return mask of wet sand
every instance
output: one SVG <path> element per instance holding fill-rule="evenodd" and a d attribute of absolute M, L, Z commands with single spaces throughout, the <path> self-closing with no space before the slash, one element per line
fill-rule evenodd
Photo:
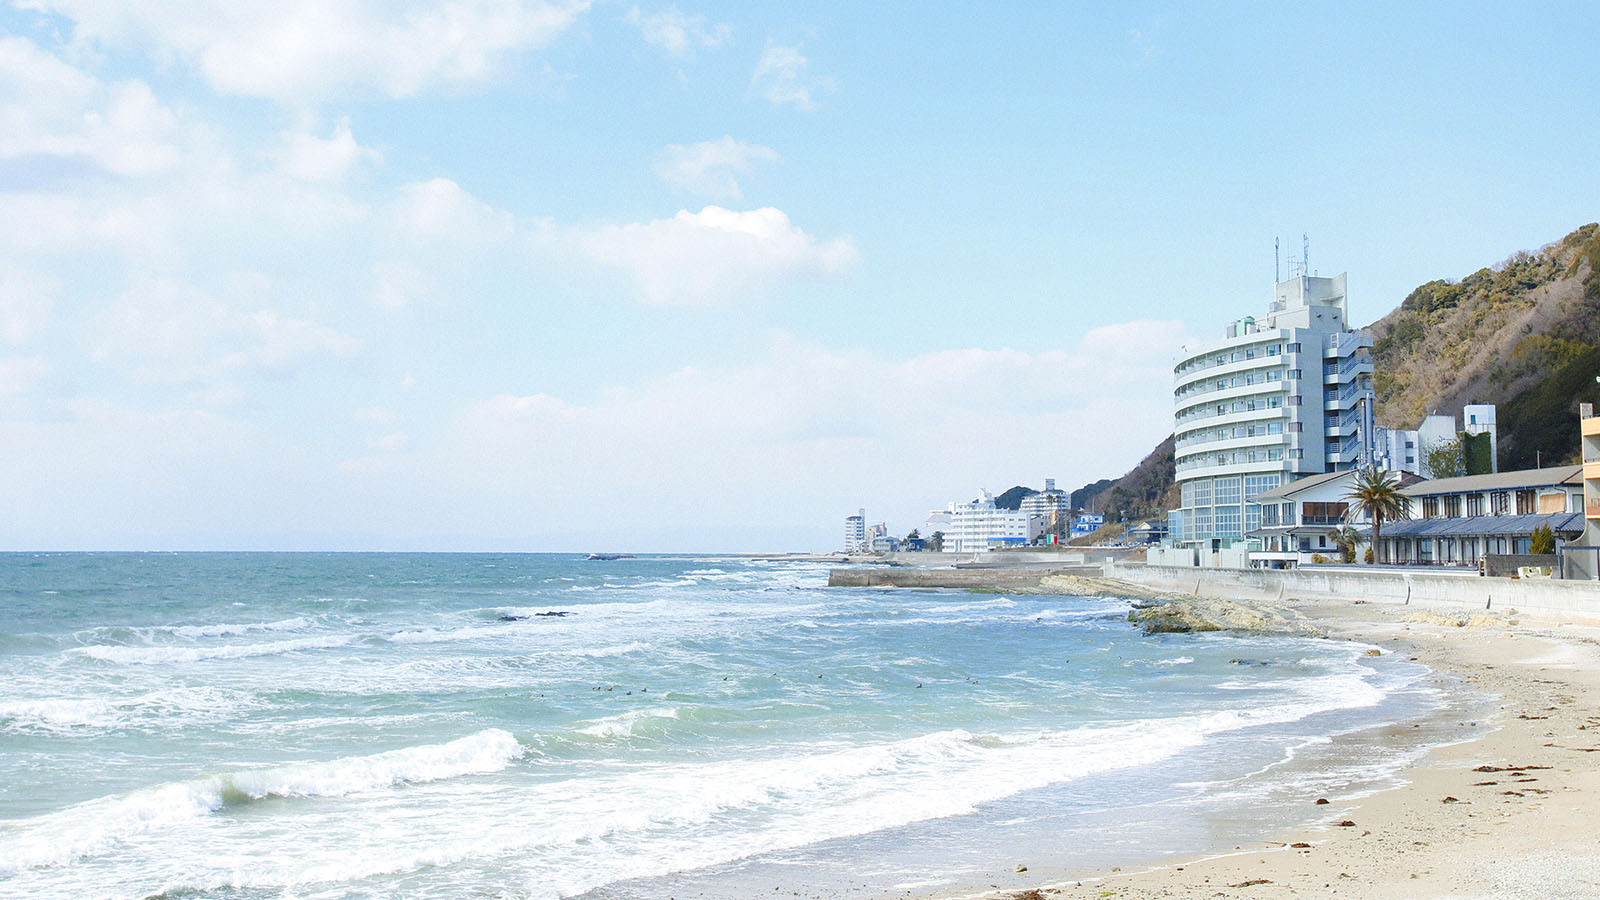
<path fill-rule="evenodd" d="M 1134 860 L 1115 870 L 1056 875 L 1030 889 L 964 890 L 948 896 L 1013 898 L 1024 900 L 1140 898 L 1340 896 L 1374 898 L 1600 898 L 1600 626 L 1532 620 L 1511 609 L 1485 615 L 1425 612 L 1411 606 L 1317 599 L 1290 604 L 1332 640 L 1359 640 L 1413 658 L 1492 697 L 1491 712 L 1473 739 L 1436 749 L 1402 774 L 1404 785 L 1357 799 L 1334 797 L 1326 807 L 1306 796 L 1308 825 L 1223 854 L 1143 866 Z"/>

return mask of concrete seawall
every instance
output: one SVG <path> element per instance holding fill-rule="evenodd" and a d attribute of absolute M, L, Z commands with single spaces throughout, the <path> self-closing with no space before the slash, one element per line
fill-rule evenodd
<path fill-rule="evenodd" d="M 1451 576 L 1387 571 L 1230 570 L 1127 564 L 1107 567 L 1106 576 L 1156 589 L 1219 598 L 1290 600 L 1297 598 L 1331 598 L 1400 604 L 1460 612 L 1515 609 L 1523 613 L 1565 620 L 1600 622 L 1600 582 Z"/>
<path fill-rule="evenodd" d="M 831 569 L 829 577 L 829 587 L 869 587 L 948 588 L 1025 593 L 1057 593 L 1042 584 L 1044 577 L 1066 575 L 1097 576 L 1101 574 L 1101 566 L 1039 566 L 993 569 L 895 568 L 867 569 Z"/>

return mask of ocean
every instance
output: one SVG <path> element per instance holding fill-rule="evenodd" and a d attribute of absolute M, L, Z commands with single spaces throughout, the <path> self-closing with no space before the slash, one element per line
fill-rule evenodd
<path fill-rule="evenodd" d="M 1474 699 L 1401 655 L 1370 656 L 1362 643 L 1220 633 L 1146 636 L 1126 621 L 1127 602 L 1111 598 L 826 587 L 827 567 L 813 562 L 670 557 L 594 561 L 558 554 L 0 553 L 0 898 L 593 898 L 597 900 L 749 896 L 906 897 L 1021 884 L 1101 866 L 1228 848 L 1328 816 L 1313 798 L 1344 799 L 1391 784 L 1400 768 L 1433 745 L 1458 738 Z"/>

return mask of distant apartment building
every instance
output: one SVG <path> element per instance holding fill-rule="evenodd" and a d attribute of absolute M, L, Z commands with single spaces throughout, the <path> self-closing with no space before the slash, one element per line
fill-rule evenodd
<path fill-rule="evenodd" d="M 1473 404 L 1463 407 L 1460 430 L 1454 416 L 1428 415 L 1416 430 L 1376 428 L 1374 434 L 1373 464 L 1380 468 L 1406 472 L 1426 478 L 1440 477 L 1442 473 L 1432 472 L 1429 460 L 1430 452 L 1458 439 L 1462 442 L 1464 475 L 1490 474 L 1498 472 L 1498 446 L 1496 407 L 1492 404 Z"/>
<path fill-rule="evenodd" d="M 1049 520 L 1054 517 L 1067 517 L 1070 513 L 1070 495 L 1055 488 L 1055 479 L 1047 478 L 1044 482 L 1044 489 L 1024 496 L 1020 502 L 1019 511 L 1032 516 L 1041 516 Z"/>
<path fill-rule="evenodd" d="M 844 532 L 843 551 L 847 553 L 854 553 L 867 552 L 870 548 L 868 541 L 865 512 L 864 507 L 855 515 L 846 517 L 845 521 Z"/>
<path fill-rule="evenodd" d="M 1230 548 L 1259 526 L 1259 507 L 1246 505 L 1245 499 L 1277 488 L 1297 478 L 1358 467 L 1371 458 L 1373 399 L 1370 334 L 1348 328 L 1346 274 L 1330 278 L 1301 275 L 1277 284 L 1267 314 L 1261 320 L 1248 316 L 1227 325 L 1224 340 L 1198 348 L 1186 348 L 1174 369 L 1175 431 L 1175 476 L 1180 488 L 1180 509 L 1169 519 L 1170 541 L 1196 549 Z"/>
<path fill-rule="evenodd" d="M 944 530 L 944 550 L 956 552 L 975 552 L 1007 546 L 1020 546 L 1026 544 L 1032 536 L 1030 532 L 1031 518 L 1027 513 L 996 508 L 992 494 L 983 490 L 981 498 L 965 503 L 951 503 L 948 508 L 951 520 L 948 528 Z"/>

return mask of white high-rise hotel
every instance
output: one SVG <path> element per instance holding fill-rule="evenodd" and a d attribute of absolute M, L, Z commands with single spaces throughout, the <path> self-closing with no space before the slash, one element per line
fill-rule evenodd
<path fill-rule="evenodd" d="M 1244 500 L 1303 476 L 1356 467 L 1371 457 L 1373 401 L 1370 334 L 1347 327 L 1346 274 L 1331 278 L 1300 276 L 1276 284 L 1274 300 L 1263 320 L 1248 317 L 1229 324 L 1226 339 L 1193 352 L 1185 347 L 1175 369 L 1175 462 L 1182 507 L 1169 523 L 1181 545 L 1209 549 L 1230 547 L 1259 525 L 1259 509 Z"/>

